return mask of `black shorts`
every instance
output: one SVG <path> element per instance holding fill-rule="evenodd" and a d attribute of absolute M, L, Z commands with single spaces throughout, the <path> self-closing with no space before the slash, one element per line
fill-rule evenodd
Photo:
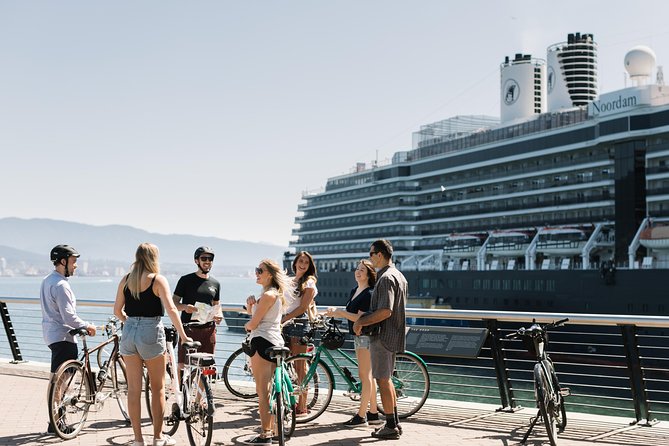
<path fill-rule="evenodd" d="M 273 347 L 278 347 L 269 341 L 264 338 L 260 337 L 255 337 L 251 339 L 250 345 L 251 351 L 250 357 L 252 356 L 257 352 L 261 358 L 265 359 L 266 361 L 274 363 L 276 361 L 270 357 L 266 352 L 267 349 Z"/>
<path fill-rule="evenodd" d="M 65 341 L 61 341 L 51 344 L 48 346 L 51 351 L 51 373 L 55 373 L 59 366 L 69 360 L 78 358 L 78 348 L 76 343 Z"/>

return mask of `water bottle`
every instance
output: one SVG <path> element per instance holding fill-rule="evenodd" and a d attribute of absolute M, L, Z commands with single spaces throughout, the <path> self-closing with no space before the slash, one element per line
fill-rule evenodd
<path fill-rule="evenodd" d="M 356 383 L 357 381 L 350 371 L 347 367 L 342 367 L 343 371 L 345 375 L 352 383 Z"/>
<path fill-rule="evenodd" d="M 108 361 L 105 361 L 101 367 L 97 375 L 97 377 L 98 381 L 102 384 L 105 380 L 107 375 L 108 365 Z"/>

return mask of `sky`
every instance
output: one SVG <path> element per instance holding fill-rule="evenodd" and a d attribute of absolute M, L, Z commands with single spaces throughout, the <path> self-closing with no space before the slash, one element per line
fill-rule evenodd
<path fill-rule="evenodd" d="M 545 59 L 547 46 L 567 40 L 567 33 L 592 33 L 598 45 L 600 93 L 625 87 L 624 54 L 635 45 L 648 45 L 656 52 L 658 65 L 669 64 L 669 2 L 664 1 L 469 1 L 423 0 L 146 1 L 118 0 L 113 2 L 0 0 L 0 217 L 60 219 L 96 225 L 123 224 L 163 234 L 189 234 L 288 245 L 303 192 L 323 188 L 328 178 L 350 172 L 356 163 L 389 160 L 396 151 L 411 149 L 411 134 L 422 125 L 458 115 L 481 114 L 499 116 L 499 67 L 505 56 L 522 53 Z"/>

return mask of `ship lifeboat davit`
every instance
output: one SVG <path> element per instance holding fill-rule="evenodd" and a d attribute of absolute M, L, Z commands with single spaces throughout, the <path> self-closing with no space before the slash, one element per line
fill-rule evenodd
<path fill-rule="evenodd" d="M 652 228 L 648 228 L 643 231 L 640 237 L 640 242 L 642 246 L 655 250 L 669 250 L 669 226 L 657 226 Z"/>
<path fill-rule="evenodd" d="M 536 251 L 556 255 L 576 255 L 580 254 L 583 247 L 587 241 L 588 237 L 585 231 L 578 228 L 558 227 L 556 228 L 543 228 L 538 235 L 537 247 Z"/>

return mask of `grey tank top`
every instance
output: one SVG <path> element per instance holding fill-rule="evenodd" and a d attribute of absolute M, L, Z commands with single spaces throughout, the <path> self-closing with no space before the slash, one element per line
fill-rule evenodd
<path fill-rule="evenodd" d="M 282 303 L 277 289 L 271 289 L 266 292 L 276 295 L 277 297 L 272 307 L 267 312 L 255 330 L 252 330 L 250 334 L 250 338 L 261 337 L 265 339 L 276 346 L 283 346 L 284 342 L 281 333 Z M 254 315 L 257 308 L 257 304 L 253 306 L 252 312 Z"/>

